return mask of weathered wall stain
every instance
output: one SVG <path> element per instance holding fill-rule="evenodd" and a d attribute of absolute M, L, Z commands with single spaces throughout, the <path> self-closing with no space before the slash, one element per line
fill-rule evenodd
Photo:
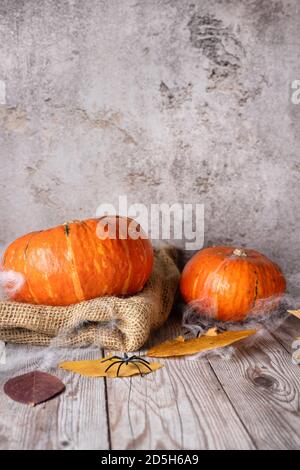
<path fill-rule="evenodd" d="M 31 165 L 29 165 L 25 166 L 25 170 L 28 175 L 28 177 L 32 177 L 31 176 L 36 174 L 42 167 L 43 165 L 43 161 L 40 159 L 36 161 L 33 166 Z"/>
<path fill-rule="evenodd" d="M 200 176 L 196 177 L 194 184 L 196 188 L 197 193 L 200 195 L 204 195 L 208 193 L 213 187 L 215 183 L 216 185 L 216 178 L 215 178 L 208 176 Z"/>
<path fill-rule="evenodd" d="M 123 143 L 137 145 L 137 142 L 134 138 L 125 128 L 121 127 L 120 122 L 122 117 L 121 113 L 116 112 L 110 113 L 99 113 L 93 116 L 88 115 L 85 109 L 78 109 L 70 110 L 70 114 L 77 115 L 83 122 L 93 128 L 106 129 L 112 129 L 117 131 L 123 138 Z"/>
<path fill-rule="evenodd" d="M 36 203 L 46 207 L 52 206 L 56 206 L 55 202 L 52 199 L 52 192 L 51 188 L 47 187 L 42 187 L 38 186 L 35 184 L 31 184 L 30 188 L 33 195 L 33 197 Z"/>
<path fill-rule="evenodd" d="M 198 49 L 209 61 L 206 91 L 208 92 L 219 91 L 231 94 L 236 97 L 237 102 L 240 107 L 244 106 L 249 101 L 255 100 L 257 96 L 261 94 L 262 88 L 265 84 L 266 80 L 263 75 L 257 83 L 246 86 L 243 81 L 243 66 L 247 60 L 245 48 L 237 34 L 230 25 L 225 25 L 223 21 L 209 14 L 205 15 L 195 12 L 188 23 L 188 27 L 190 32 L 190 40 L 194 48 Z"/>
<path fill-rule="evenodd" d="M 230 27 L 226 27 L 223 23 L 223 21 L 209 14 L 205 15 L 194 13 L 189 22 L 188 25 L 190 32 L 190 40 L 193 46 L 201 51 L 213 65 L 222 68 L 222 73 L 226 76 L 235 72 L 241 65 L 241 60 L 245 53 L 242 45 L 240 41 L 233 32 Z"/>
<path fill-rule="evenodd" d="M 162 181 L 159 177 L 152 173 L 147 173 L 142 171 L 138 172 L 129 172 L 124 178 L 124 179 L 131 187 L 141 185 L 142 188 L 144 185 L 149 186 L 159 186 L 162 182 Z"/>
<path fill-rule="evenodd" d="M 193 86 L 190 81 L 187 85 L 181 86 L 176 86 L 171 88 L 163 81 L 161 81 L 159 89 L 161 94 L 163 105 L 164 108 L 171 109 L 177 108 L 187 101 L 192 100 L 192 92 Z"/>
<path fill-rule="evenodd" d="M 7 132 L 25 132 L 29 121 L 29 118 L 26 111 L 19 106 L 8 107 L 4 106 L 0 106 L 0 126 Z"/>

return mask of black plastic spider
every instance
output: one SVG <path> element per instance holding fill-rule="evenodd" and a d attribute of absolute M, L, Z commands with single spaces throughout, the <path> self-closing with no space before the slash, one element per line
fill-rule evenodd
<path fill-rule="evenodd" d="M 142 377 L 144 375 L 138 365 L 138 363 L 144 366 L 152 372 L 152 370 L 150 366 L 150 362 L 146 360 L 139 356 L 134 355 L 129 357 L 125 352 L 123 357 L 119 356 L 112 356 L 100 362 L 106 362 L 113 359 L 117 359 L 117 361 L 115 361 L 106 368 L 105 371 L 106 372 L 112 367 L 118 364 L 117 375 L 118 378 L 120 370 L 123 364 L 127 365 L 130 363 L 134 364 L 137 368 Z"/>

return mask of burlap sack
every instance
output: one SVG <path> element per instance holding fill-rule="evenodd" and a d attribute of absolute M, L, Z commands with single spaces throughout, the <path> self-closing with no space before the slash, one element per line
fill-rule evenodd
<path fill-rule="evenodd" d="M 4 341 L 34 345 L 73 346 L 79 346 L 96 345 L 110 349 L 125 351 L 136 351 L 147 341 L 151 331 L 160 327 L 166 320 L 171 310 L 179 278 L 179 271 L 176 264 L 176 250 L 167 246 L 156 251 L 153 272 L 143 291 L 136 295 L 128 297 L 102 297 L 65 307 L 56 307 L 10 302 L 0 302 L 0 339 Z"/>

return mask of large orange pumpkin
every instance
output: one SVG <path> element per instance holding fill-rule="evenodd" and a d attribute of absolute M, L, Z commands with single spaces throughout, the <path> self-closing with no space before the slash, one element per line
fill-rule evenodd
<path fill-rule="evenodd" d="M 223 246 L 205 248 L 192 257 L 183 270 L 180 283 L 180 287 L 183 298 L 201 315 L 207 316 L 223 321 L 241 321 L 249 315 L 259 315 L 272 311 L 278 304 L 280 298 L 285 290 L 286 284 L 285 279 L 279 267 L 264 255 L 252 249 L 241 249 Z"/>
<path fill-rule="evenodd" d="M 144 238 L 131 236 L 130 228 L 134 222 L 130 218 L 108 217 L 101 225 L 102 219 L 90 219 L 82 221 L 74 221 L 46 230 L 30 233 L 19 238 L 9 245 L 3 257 L 3 267 L 5 271 L 12 270 L 23 274 L 25 279 L 23 287 L 14 296 L 14 300 L 28 303 L 63 306 L 105 295 L 111 295 L 134 294 L 142 289 L 149 277 L 153 266 L 153 250 L 150 242 L 138 225 L 136 232 L 143 233 Z M 113 226 L 115 227 L 115 240 L 109 236 L 105 237 L 105 232 Z"/>

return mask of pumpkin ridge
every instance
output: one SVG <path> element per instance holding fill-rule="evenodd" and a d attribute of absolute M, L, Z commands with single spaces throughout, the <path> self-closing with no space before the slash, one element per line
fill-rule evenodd
<path fill-rule="evenodd" d="M 199 270 L 199 271 L 196 276 L 195 280 L 193 284 L 192 297 L 195 297 L 197 288 L 198 286 L 199 279 L 201 274 L 203 273 Z M 204 289 L 205 289 L 208 276 L 207 275 L 206 280 L 204 283 Z"/>
<path fill-rule="evenodd" d="M 97 250 L 97 244 L 95 240 L 94 233 L 94 231 L 83 219 L 82 223 L 92 235 L 91 239 L 89 240 L 93 242 L 95 249 L 96 252 Z M 93 259 L 93 263 L 95 267 L 97 272 L 100 273 L 101 273 L 101 268 L 99 264 L 95 258 Z"/>
<path fill-rule="evenodd" d="M 254 293 L 253 306 L 252 308 L 256 307 L 255 306 L 258 295 L 258 287 L 259 283 L 258 274 L 256 270 L 254 272 L 256 277 L 254 289 Z"/>
<path fill-rule="evenodd" d="M 69 257 L 69 261 L 71 265 L 71 276 L 75 294 L 78 300 L 79 301 L 83 301 L 85 297 L 81 284 L 78 273 L 76 268 L 74 252 L 73 250 L 71 241 L 64 228 L 64 232 L 67 245 L 67 250 Z M 70 229 L 69 232 L 70 234 Z"/>
<path fill-rule="evenodd" d="M 27 284 L 28 289 L 33 300 L 36 304 L 38 304 L 38 300 L 35 295 L 32 288 L 31 288 L 29 280 L 30 276 L 28 276 L 27 267 L 28 266 L 27 261 L 28 250 L 30 242 L 31 242 L 35 235 L 36 235 L 41 232 L 40 231 L 36 232 L 33 232 L 26 245 L 24 251 L 24 266 L 23 268 L 25 280 Z"/>
<path fill-rule="evenodd" d="M 213 274 L 219 273 L 221 270 L 226 271 L 227 266 L 229 265 L 232 259 L 228 256 L 229 257 L 225 257 L 223 261 L 222 260 L 218 268 L 214 272 Z M 216 319 L 219 320 L 219 302 L 217 299 L 217 303 L 214 307 Z M 219 291 L 219 289 L 215 289 L 217 290 L 218 293 Z M 211 277 L 210 275 L 209 277 Z M 220 281 L 219 282 L 220 284 Z"/>
<path fill-rule="evenodd" d="M 127 277 L 124 282 L 122 288 L 122 293 L 126 294 L 128 290 L 128 287 L 130 282 L 133 269 L 132 263 L 130 259 L 129 252 L 129 251 L 126 241 L 124 244 L 122 239 L 122 245 L 126 254 L 126 258 L 128 262 L 128 273 Z"/>

